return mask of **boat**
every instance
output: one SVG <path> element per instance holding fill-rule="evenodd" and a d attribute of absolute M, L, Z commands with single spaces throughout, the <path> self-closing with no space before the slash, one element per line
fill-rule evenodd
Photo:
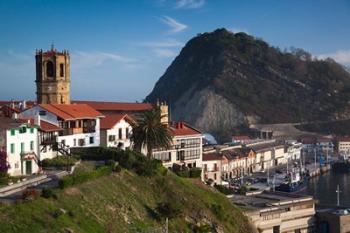
<path fill-rule="evenodd" d="M 335 172 L 350 172 L 350 168 L 349 155 L 347 154 L 340 154 L 339 156 L 339 160 L 333 163 L 332 166 L 332 170 Z"/>
<path fill-rule="evenodd" d="M 301 175 L 300 171 L 293 171 L 288 174 L 287 173 L 286 181 L 282 183 L 274 189 L 277 191 L 286 192 L 298 192 L 303 190 L 306 189 L 307 185 L 306 178 Z"/>

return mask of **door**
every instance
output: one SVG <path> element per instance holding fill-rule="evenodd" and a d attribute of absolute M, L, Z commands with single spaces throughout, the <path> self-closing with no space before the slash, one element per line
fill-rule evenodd
<path fill-rule="evenodd" d="M 32 162 L 30 159 L 29 161 L 25 161 L 26 165 L 25 164 L 26 170 L 26 175 L 28 175 L 32 174 Z"/>

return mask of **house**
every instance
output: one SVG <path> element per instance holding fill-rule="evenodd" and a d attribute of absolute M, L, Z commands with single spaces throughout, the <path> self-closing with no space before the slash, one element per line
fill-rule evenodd
<path fill-rule="evenodd" d="M 278 192 L 263 191 L 249 196 L 237 195 L 231 198 L 232 202 L 237 205 L 242 207 L 244 210 L 244 214 L 248 217 L 250 221 L 257 229 L 258 233 L 273 233 L 278 232 L 289 233 L 300 233 L 315 232 L 316 223 L 315 214 L 315 201 L 312 196 L 307 196 L 295 194 Z"/>
<path fill-rule="evenodd" d="M 256 155 L 255 151 L 250 148 L 244 147 L 240 147 L 242 148 L 238 148 L 227 150 L 222 150 L 221 152 L 224 158 L 223 164 L 225 165 L 225 168 L 221 170 L 223 170 L 222 176 L 223 176 L 225 180 L 227 180 L 231 178 L 237 178 L 243 176 L 247 174 L 252 174 L 254 169 L 255 163 Z M 227 166 L 226 168 L 226 164 L 227 162 Z"/>
<path fill-rule="evenodd" d="M 285 158 L 292 161 L 293 160 L 299 160 L 301 157 L 302 150 L 303 146 L 303 144 L 298 142 L 289 142 L 291 143 L 287 143 L 285 147 Z"/>
<path fill-rule="evenodd" d="M 221 170 L 222 166 L 221 163 L 222 159 L 223 159 L 221 154 L 214 152 L 216 153 L 211 153 L 203 154 L 202 169 L 202 180 L 207 182 L 211 180 L 213 185 L 221 185 L 222 180 L 221 176 L 222 172 Z"/>
<path fill-rule="evenodd" d="M 344 136 L 346 137 L 338 137 L 337 140 L 337 149 L 338 153 L 344 153 L 349 154 L 350 150 L 350 137 Z"/>
<path fill-rule="evenodd" d="M 130 136 L 132 132 L 132 126 L 135 122 L 129 115 L 125 114 L 105 114 L 105 117 L 101 119 L 100 134 L 101 142 L 101 146 L 114 147 L 125 149 L 131 146 Z"/>
<path fill-rule="evenodd" d="M 315 147 L 317 141 L 315 137 L 303 137 L 305 138 L 301 138 L 300 141 L 302 143 L 302 147 L 303 151 L 305 151 L 307 153 L 314 153 Z"/>
<path fill-rule="evenodd" d="M 252 140 L 249 136 L 243 135 L 235 135 L 237 136 L 232 136 L 232 143 L 243 144 L 250 142 Z"/>
<path fill-rule="evenodd" d="M 161 148 L 155 149 L 152 154 L 155 159 L 161 160 L 164 166 L 169 168 L 173 166 L 174 164 L 181 165 L 191 168 L 194 167 L 202 167 L 202 133 L 187 124 L 183 122 L 173 122 L 169 124 L 169 125 L 173 139 L 172 144 L 169 149 Z"/>
<path fill-rule="evenodd" d="M 40 118 L 44 121 L 63 129 L 58 133 L 57 141 L 60 145 L 67 148 L 86 147 L 95 147 L 100 145 L 100 119 L 104 117 L 102 114 L 85 104 L 40 104 L 22 112 L 20 115 L 21 118 L 34 118 L 40 115 Z"/>
<path fill-rule="evenodd" d="M 0 151 L 5 158 L 6 156 L 6 164 L 2 164 L 1 168 L 2 167 L 7 167 L 7 173 L 12 176 L 29 175 L 39 172 L 39 168 L 38 163 L 39 160 L 38 155 L 38 146 L 37 142 L 38 136 L 38 131 L 37 127 L 30 124 L 30 122 L 16 119 L 12 119 L 5 117 L 0 117 Z"/>

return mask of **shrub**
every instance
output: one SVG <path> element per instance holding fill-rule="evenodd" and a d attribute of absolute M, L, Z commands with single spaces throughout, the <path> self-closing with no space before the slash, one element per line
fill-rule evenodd
<path fill-rule="evenodd" d="M 55 196 L 55 194 L 52 188 L 44 188 L 42 191 L 41 196 L 45 198 L 50 198 Z"/>
<path fill-rule="evenodd" d="M 179 203 L 175 202 L 162 202 L 157 204 L 157 208 L 156 209 L 157 211 L 162 217 L 167 218 L 174 218 L 180 215 L 182 211 L 181 205 Z"/>
<path fill-rule="evenodd" d="M 29 188 L 25 189 L 22 193 L 22 199 L 25 200 L 34 200 L 38 198 L 40 196 L 39 191 L 35 190 L 37 189 L 32 188 Z"/>
<path fill-rule="evenodd" d="M 215 188 L 222 193 L 226 195 L 232 194 L 233 192 L 232 190 L 225 186 L 221 185 L 214 185 Z"/>
<path fill-rule="evenodd" d="M 0 172 L 0 184 L 7 185 L 9 181 L 9 177 L 10 178 L 8 174 L 6 173 L 8 172 Z"/>
<path fill-rule="evenodd" d="M 220 220 L 224 220 L 225 218 L 225 216 L 222 206 L 218 204 L 212 204 L 211 206 L 211 210 L 214 215 Z"/>
<path fill-rule="evenodd" d="M 110 166 L 113 170 L 115 168 L 116 164 L 117 163 L 113 160 L 106 160 L 105 163 L 106 166 Z"/>
<path fill-rule="evenodd" d="M 115 166 L 113 171 L 117 173 L 121 172 L 122 169 L 120 165 L 119 164 Z"/>
<path fill-rule="evenodd" d="M 115 160 L 118 150 L 117 150 L 113 148 L 101 147 L 93 147 L 89 148 L 72 148 L 71 151 L 75 154 L 79 155 L 82 160 L 92 160 L 96 161 L 111 160 Z"/>
<path fill-rule="evenodd" d="M 62 189 L 73 185 L 78 184 L 101 177 L 107 175 L 111 174 L 113 169 L 111 166 L 101 166 L 95 170 L 91 172 L 86 172 L 74 173 L 73 175 L 64 177 L 59 180 L 59 187 Z"/>
<path fill-rule="evenodd" d="M 201 168 L 194 167 L 190 169 L 190 174 L 189 174 L 191 178 L 200 178 L 201 176 L 201 172 L 202 172 Z"/>
<path fill-rule="evenodd" d="M 58 156 L 52 159 L 45 159 L 41 161 L 42 168 L 43 167 L 60 167 L 72 166 L 77 162 L 77 160 L 76 158 L 72 156 L 62 155 L 63 156 Z"/>
<path fill-rule="evenodd" d="M 185 178 L 189 178 L 190 177 L 190 173 L 189 170 L 179 170 L 181 171 L 177 171 L 174 173 L 181 177 Z"/>

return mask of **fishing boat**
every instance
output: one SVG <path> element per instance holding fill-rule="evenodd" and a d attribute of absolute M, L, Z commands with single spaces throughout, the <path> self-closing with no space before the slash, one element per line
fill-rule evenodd
<path fill-rule="evenodd" d="M 336 172 L 350 172 L 350 167 L 349 154 L 347 153 L 343 153 L 339 155 L 339 160 L 332 164 L 332 170 Z"/>
<path fill-rule="evenodd" d="M 286 181 L 282 183 L 274 189 L 277 191 L 288 192 L 298 192 L 303 190 L 306 189 L 307 183 L 304 176 L 302 176 L 299 170 L 297 170 L 289 173 L 286 177 Z"/>

